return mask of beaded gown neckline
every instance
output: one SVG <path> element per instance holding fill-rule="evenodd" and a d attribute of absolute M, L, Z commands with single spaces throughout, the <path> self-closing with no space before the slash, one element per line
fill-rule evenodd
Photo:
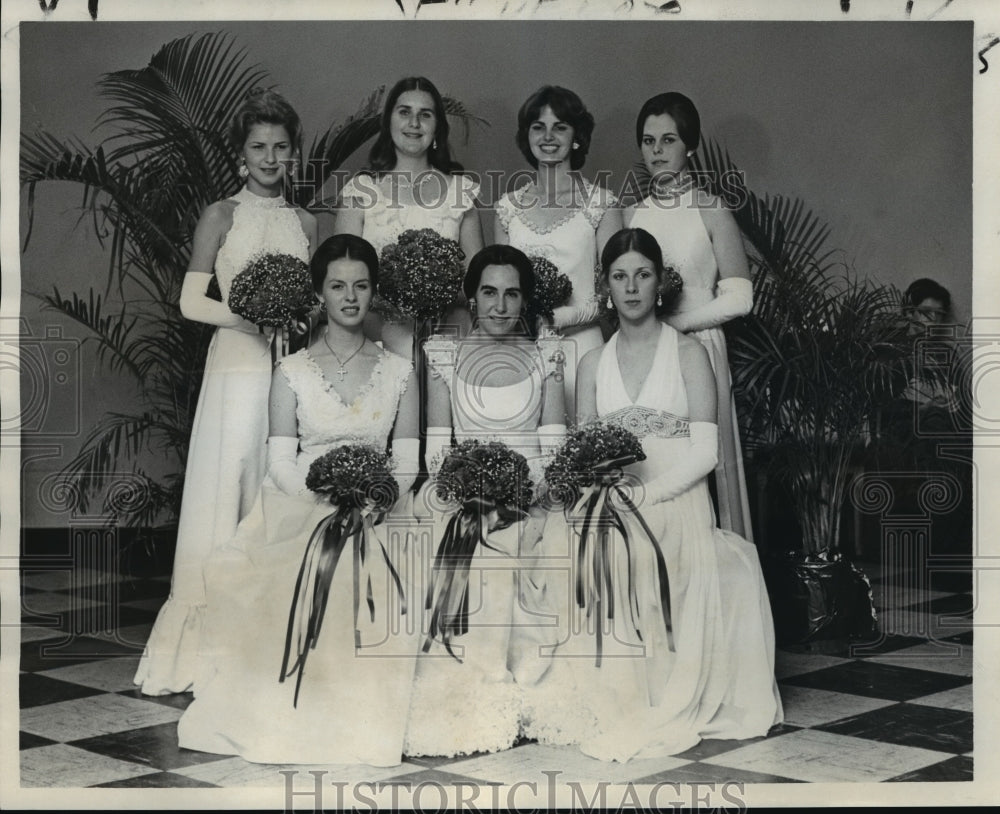
<path fill-rule="evenodd" d="M 288 206 L 285 198 L 281 195 L 271 197 L 259 195 L 251 191 L 245 186 L 231 198 L 241 204 L 249 204 L 255 206 L 271 208 L 279 208 Z"/>

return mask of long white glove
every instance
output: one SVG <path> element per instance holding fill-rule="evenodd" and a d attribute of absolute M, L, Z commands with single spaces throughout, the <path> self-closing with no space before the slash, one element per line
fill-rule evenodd
<path fill-rule="evenodd" d="M 558 329 L 569 327 L 576 325 L 591 323 L 597 319 L 599 314 L 599 304 L 593 300 L 579 306 L 564 306 L 556 307 L 553 311 L 553 326 Z"/>
<path fill-rule="evenodd" d="M 392 455 L 395 461 L 395 468 L 394 475 L 398 485 L 400 499 L 407 494 L 412 487 L 419 471 L 419 440 L 415 438 L 401 438 L 392 440 Z"/>
<path fill-rule="evenodd" d="M 436 475 L 440 467 L 445 452 L 451 444 L 452 431 L 450 427 L 428 427 L 426 432 L 425 461 L 428 473 L 432 475 Z"/>
<path fill-rule="evenodd" d="M 718 428 L 715 423 L 703 422 L 693 422 L 689 425 L 690 431 L 690 445 L 685 455 L 674 464 L 669 471 L 646 484 L 645 488 L 646 502 L 657 503 L 667 501 L 676 497 L 686 491 L 714 470 L 718 459 Z"/>
<path fill-rule="evenodd" d="M 741 277 L 729 277 L 720 279 L 717 285 L 717 294 L 715 298 L 701 306 L 688 311 L 672 315 L 668 320 L 671 326 L 682 332 L 701 330 L 721 325 L 735 318 L 749 314 L 753 305 L 753 289 L 751 280 Z"/>
<path fill-rule="evenodd" d="M 305 480 L 297 465 L 298 437 L 278 436 L 270 436 L 267 443 L 267 471 L 275 485 L 283 492 L 292 496 L 304 494 L 306 490 Z"/>
<path fill-rule="evenodd" d="M 540 426 L 537 430 L 540 450 L 540 455 L 529 462 L 529 469 L 534 482 L 535 494 L 539 496 L 544 480 L 544 469 L 551 461 L 561 446 L 566 437 L 566 428 L 563 423 L 549 424 Z"/>
<path fill-rule="evenodd" d="M 232 312 L 226 303 L 210 299 L 199 286 L 204 278 L 211 278 L 210 274 L 199 272 L 189 272 L 185 275 L 180 302 L 181 313 L 186 319 L 237 330 L 247 333 L 259 333 L 257 326 Z"/>

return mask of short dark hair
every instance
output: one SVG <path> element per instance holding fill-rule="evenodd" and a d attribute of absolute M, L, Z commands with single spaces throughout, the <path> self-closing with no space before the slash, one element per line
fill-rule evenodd
<path fill-rule="evenodd" d="M 232 145 L 237 152 L 242 150 L 249 136 L 251 128 L 258 124 L 269 124 L 283 126 L 287 132 L 294 151 L 298 153 L 301 149 L 302 131 L 301 121 L 297 113 L 284 97 L 272 90 L 263 88 L 254 88 L 249 92 L 231 122 L 229 137 Z"/>
<path fill-rule="evenodd" d="M 485 247 L 475 254 L 470 263 L 463 281 L 463 292 L 470 303 L 474 298 L 480 284 L 484 270 L 489 266 L 509 266 L 514 268 L 518 274 L 520 288 L 524 303 L 521 314 L 524 332 L 531 337 L 535 337 L 537 317 L 535 298 L 535 274 L 531 261 L 525 253 L 510 244 L 494 244 Z"/>
<path fill-rule="evenodd" d="M 700 116 L 694 103 L 686 96 L 677 92 L 665 92 L 652 97 L 643 104 L 636 121 L 636 144 L 641 147 L 644 127 L 647 119 L 651 116 L 667 114 L 673 118 L 677 126 L 679 136 L 689 150 L 697 149 L 700 142 Z"/>
<path fill-rule="evenodd" d="M 916 308 L 925 300 L 930 298 L 940 301 L 945 312 L 951 312 L 951 293 L 946 288 L 930 278 L 920 278 L 913 281 L 904 292 L 902 300 L 904 307 Z"/>
<path fill-rule="evenodd" d="M 450 127 L 442 95 L 430 80 L 421 76 L 413 76 L 400 79 L 387 94 L 379 122 L 379 131 L 378 136 L 369 153 L 367 168 L 376 173 L 392 171 L 395 167 L 397 158 L 390 131 L 390 121 L 393 110 L 400 96 L 407 91 L 420 91 L 428 93 L 433 101 L 435 117 L 435 132 L 432 146 L 428 152 L 428 159 L 431 166 L 447 174 L 461 172 L 462 166 L 451 159 L 449 141 Z"/>
<path fill-rule="evenodd" d="M 660 291 L 663 304 L 656 306 L 657 317 L 670 313 L 681 293 L 684 282 L 673 268 L 665 269 L 661 249 L 655 238 L 646 230 L 639 228 L 626 228 L 617 232 L 609 238 L 602 251 L 601 256 L 600 282 L 606 296 L 610 289 L 608 280 L 611 266 L 619 257 L 633 250 L 649 260 L 653 265 L 660 283 Z"/>
<path fill-rule="evenodd" d="M 321 292 L 328 270 L 329 263 L 345 258 L 362 262 L 367 266 L 372 287 L 377 287 L 379 268 L 378 257 L 374 248 L 367 240 L 352 234 L 343 233 L 331 236 L 321 243 L 310 261 L 310 270 L 314 291 Z"/>
<path fill-rule="evenodd" d="M 584 164 L 589 148 L 594 127 L 594 117 L 587 109 L 577 94 L 570 90 L 559 86 L 546 85 L 535 92 L 525 101 L 518 113 L 518 128 L 516 136 L 516 142 L 522 154 L 531 166 L 537 169 L 539 163 L 532 153 L 528 140 L 528 132 L 532 123 L 538 120 L 543 108 L 549 106 L 557 118 L 571 126 L 574 132 L 574 139 L 579 146 L 570 153 L 570 166 L 572 170 L 580 169 Z"/>

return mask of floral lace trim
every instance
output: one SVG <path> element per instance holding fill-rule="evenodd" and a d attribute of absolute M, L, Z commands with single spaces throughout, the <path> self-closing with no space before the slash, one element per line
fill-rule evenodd
<path fill-rule="evenodd" d="M 457 360 L 458 344 L 455 340 L 437 335 L 433 335 L 424 342 L 424 354 L 432 377 L 443 379 L 451 390 Z M 552 329 L 546 329 L 534 343 L 539 355 L 537 369 L 530 374 L 540 373 L 543 379 L 555 376 L 560 382 L 565 373 L 566 354 L 563 344 L 563 338 Z"/>
<path fill-rule="evenodd" d="M 334 389 L 333 384 L 326 376 L 321 367 L 312 356 L 306 347 L 302 352 L 302 361 L 306 368 L 318 377 L 325 392 L 331 395 L 345 408 L 361 402 L 373 391 L 382 375 L 384 363 L 389 353 L 383 351 L 377 360 L 367 383 L 363 385 L 353 400 L 349 403 Z"/>
<path fill-rule="evenodd" d="M 603 422 L 628 430 L 640 438 L 652 436 L 662 438 L 685 437 L 690 436 L 689 419 L 676 416 L 672 414 L 650 408 L 638 406 L 632 406 L 617 410 L 601 417 Z"/>
<path fill-rule="evenodd" d="M 532 184 L 528 183 L 513 192 L 503 196 L 498 204 L 498 214 L 504 228 L 509 230 L 509 224 L 514 216 L 529 229 L 536 234 L 543 235 L 550 234 L 574 218 L 578 213 L 582 213 L 593 229 L 597 229 L 607 209 L 616 204 L 617 200 L 610 192 L 585 180 L 583 192 L 587 198 L 584 206 L 567 209 L 561 217 L 549 224 L 537 224 L 528 219 L 527 213 L 534 207 L 525 202 L 525 198 Z M 606 201 L 600 199 L 606 196 Z"/>
<path fill-rule="evenodd" d="M 457 358 L 457 352 L 458 346 L 455 340 L 439 335 L 433 335 L 424 342 L 424 353 L 428 366 L 433 377 L 443 379 L 450 389 Z"/>

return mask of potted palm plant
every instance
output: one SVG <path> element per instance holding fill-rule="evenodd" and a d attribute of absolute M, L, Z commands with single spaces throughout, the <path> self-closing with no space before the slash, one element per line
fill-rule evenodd
<path fill-rule="evenodd" d="M 802 202 L 778 196 L 761 198 L 745 187 L 735 165 L 715 144 L 709 143 L 698 159 L 706 180 L 733 205 L 734 214 L 744 234 L 753 276 L 755 299 L 753 311 L 727 331 L 737 409 L 750 466 L 763 470 L 787 492 L 801 539 L 768 541 L 768 547 L 781 553 L 765 563 L 779 644 L 801 644 L 872 635 L 876 619 L 867 577 L 843 556 L 841 521 L 848 489 L 872 440 L 876 419 L 904 387 L 913 347 L 900 327 L 898 292 L 892 287 L 857 278 L 826 246 L 829 230 Z"/>
<path fill-rule="evenodd" d="M 98 122 L 113 132 L 95 148 L 42 131 L 21 134 L 20 179 L 27 192 L 29 223 L 24 243 L 28 247 L 36 186 L 53 181 L 72 182 L 83 188 L 83 212 L 90 217 L 110 259 L 105 285 L 79 292 L 31 292 L 30 275 L 25 275 L 25 290 L 86 329 L 106 374 L 130 380 L 139 395 L 133 406 L 106 414 L 94 426 L 62 473 L 84 512 L 98 499 L 109 524 L 143 529 L 166 528 L 166 537 L 179 512 L 188 443 L 211 331 L 207 326 L 181 317 L 178 302 L 196 224 L 204 206 L 234 193 L 240 186 L 237 157 L 225 138 L 231 119 L 249 89 L 267 82 L 267 75 L 227 33 L 219 32 L 177 39 L 162 46 L 143 69 L 109 72 L 98 81 L 99 94 L 110 103 Z M 385 88 L 370 93 L 355 114 L 316 137 L 303 160 L 304 170 L 289 193 L 298 205 L 318 211 L 330 210 L 323 184 L 346 160 L 377 133 Z M 129 472 L 141 499 L 109 500 L 103 489 L 111 473 Z M 446 111 L 466 126 L 476 119 L 457 100 L 445 98 Z M 166 461 L 165 474 L 154 476 L 143 468 L 150 452 Z M 108 309 L 110 294 L 122 305 Z"/>

